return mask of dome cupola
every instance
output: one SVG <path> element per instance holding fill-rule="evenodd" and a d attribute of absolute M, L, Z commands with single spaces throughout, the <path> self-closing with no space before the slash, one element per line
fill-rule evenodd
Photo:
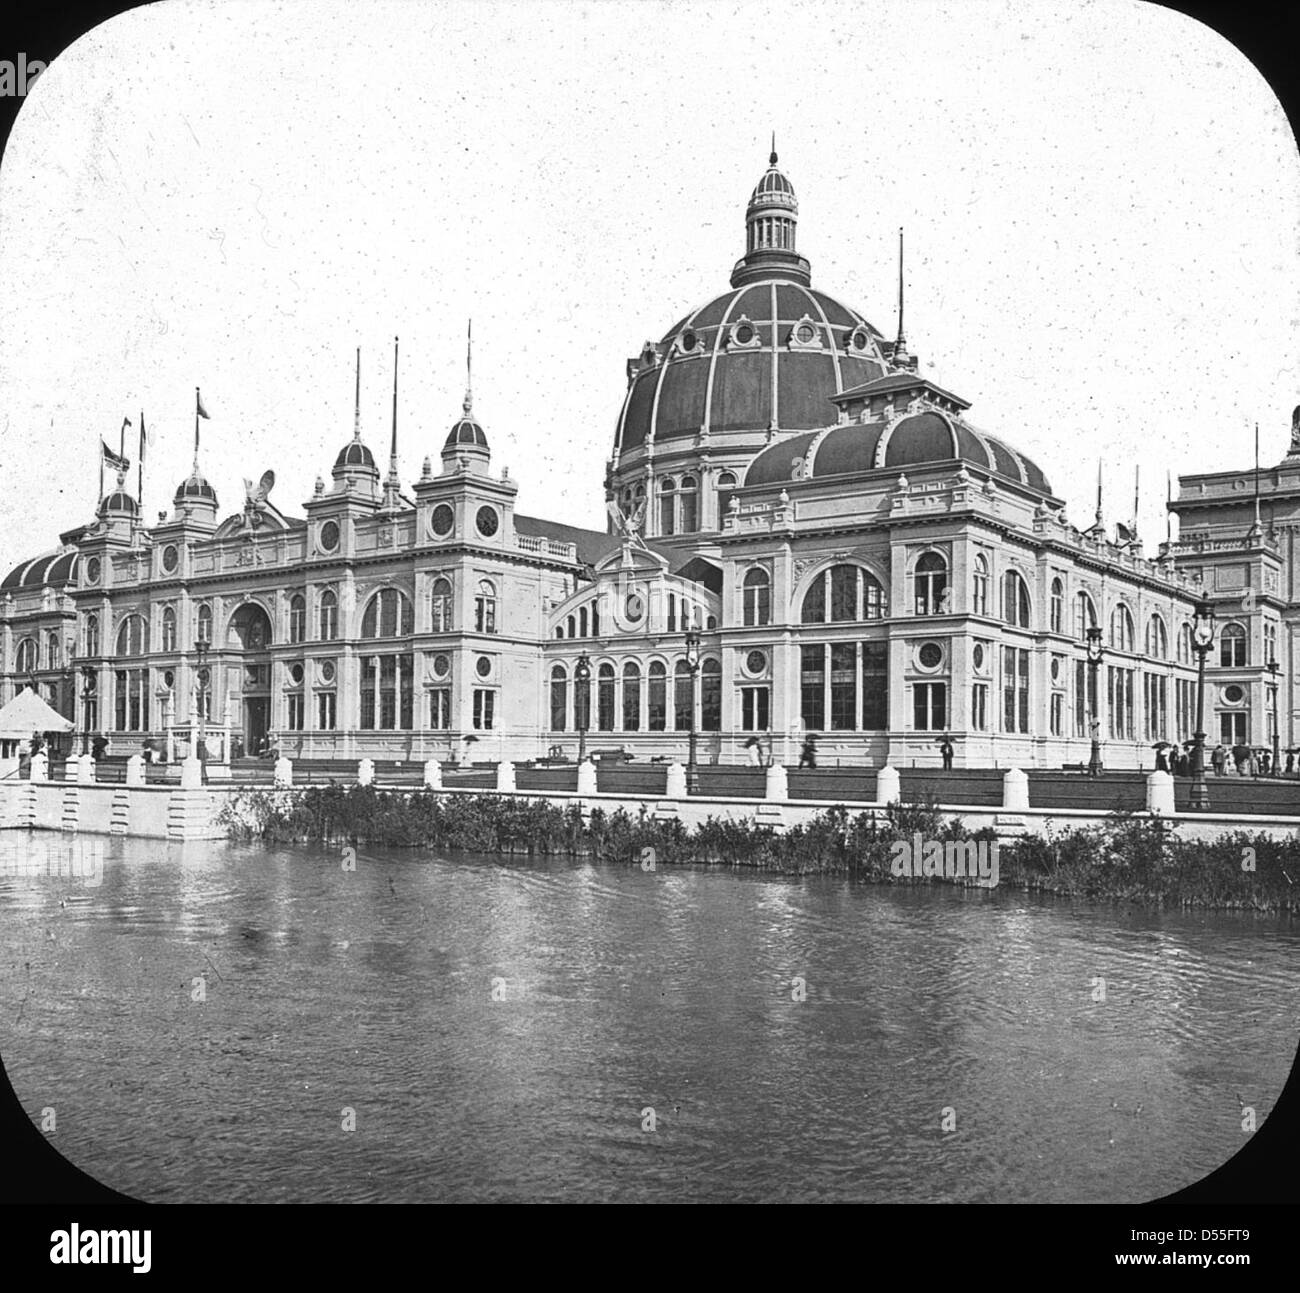
<path fill-rule="evenodd" d="M 753 190 L 746 212 L 746 254 L 733 270 L 730 283 L 733 287 L 769 279 L 787 279 L 806 285 L 810 282 L 810 266 L 806 259 L 796 254 L 796 240 L 798 203 L 790 181 L 779 168 L 774 138 L 768 169 Z"/>
<path fill-rule="evenodd" d="M 484 430 L 473 414 L 472 405 L 472 319 L 467 332 L 467 352 L 466 356 L 467 382 L 462 408 L 462 416 L 453 425 L 444 443 L 441 455 L 445 470 L 450 472 L 473 464 L 486 475 L 490 460 L 490 450 Z"/>
<path fill-rule="evenodd" d="M 341 484 L 349 480 L 360 480 L 369 483 L 372 488 L 378 484 L 380 475 L 372 452 L 360 439 L 360 402 L 359 397 L 360 375 L 359 347 L 356 359 L 356 378 L 353 437 L 339 452 L 332 469 L 332 478 Z"/>
<path fill-rule="evenodd" d="M 174 504 L 179 507 L 187 503 L 207 505 L 215 509 L 218 505 L 217 497 L 213 488 L 202 474 L 196 461 L 191 474 L 178 486 L 174 498 Z"/>

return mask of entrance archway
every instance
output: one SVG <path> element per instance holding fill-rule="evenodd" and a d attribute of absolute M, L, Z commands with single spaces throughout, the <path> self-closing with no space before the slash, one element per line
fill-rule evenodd
<path fill-rule="evenodd" d="M 239 657 L 240 699 L 240 714 L 243 754 L 256 756 L 263 750 L 271 727 L 271 681 L 270 648 L 272 641 L 272 624 L 267 611 L 259 604 L 249 602 L 239 607 L 232 616 L 228 626 L 226 647 Z"/>

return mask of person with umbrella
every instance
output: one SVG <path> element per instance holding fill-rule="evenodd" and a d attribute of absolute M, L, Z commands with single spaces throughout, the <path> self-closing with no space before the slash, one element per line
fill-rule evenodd
<path fill-rule="evenodd" d="M 1160 741 L 1155 743 L 1154 748 L 1156 752 L 1155 757 L 1155 770 L 1160 771 L 1167 772 L 1171 771 L 1168 758 L 1166 752 L 1170 747 L 1168 742 Z"/>

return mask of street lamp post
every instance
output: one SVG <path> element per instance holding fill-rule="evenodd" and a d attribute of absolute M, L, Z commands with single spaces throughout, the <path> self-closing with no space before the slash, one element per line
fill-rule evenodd
<path fill-rule="evenodd" d="M 96 673 L 93 667 L 88 665 L 82 667 L 83 687 L 81 694 L 83 705 L 84 732 L 83 737 L 83 755 L 89 753 L 89 746 L 91 734 L 91 705 L 95 695 L 96 687 Z"/>
<path fill-rule="evenodd" d="M 696 682 L 700 661 L 700 635 L 697 630 L 691 629 L 685 635 L 685 659 L 690 677 L 688 759 L 686 771 L 686 785 L 688 794 L 695 795 L 699 793 L 699 784 L 697 754 L 696 695 Z"/>
<path fill-rule="evenodd" d="M 1098 676 L 1099 665 L 1104 653 L 1101 627 L 1093 626 L 1086 629 L 1086 649 L 1091 697 L 1090 714 L 1091 748 L 1087 774 L 1091 777 L 1098 777 L 1102 771 L 1100 732 L 1100 725 L 1097 711 L 1099 695 Z"/>
<path fill-rule="evenodd" d="M 591 667 L 588 654 L 584 652 L 579 655 L 575 668 L 575 715 L 579 731 L 578 763 L 584 762 L 586 755 L 586 736 L 589 720 Z"/>
<path fill-rule="evenodd" d="M 1272 755 L 1272 776 L 1279 776 L 1280 748 L 1280 739 L 1278 719 L 1278 682 L 1279 666 L 1276 659 L 1270 659 L 1266 666 L 1271 679 Z"/>
<path fill-rule="evenodd" d="M 197 662 L 196 679 L 197 683 L 198 719 L 197 739 L 194 745 L 194 755 L 201 758 L 200 751 L 205 749 L 204 740 L 205 736 L 206 702 L 206 688 L 204 679 L 205 663 L 210 644 L 207 640 L 201 639 L 195 643 Z"/>
<path fill-rule="evenodd" d="M 1209 811 L 1210 803 L 1205 774 L 1204 748 L 1205 744 L 1204 717 L 1204 679 L 1206 658 L 1213 644 L 1215 613 L 1208 601 L 1197 602 L 1193 615 L 1193 647 L 1198 657 L 1197 686 L 1196 727 L 1194 738 L 1190 808 L 1194 811 Z"/>

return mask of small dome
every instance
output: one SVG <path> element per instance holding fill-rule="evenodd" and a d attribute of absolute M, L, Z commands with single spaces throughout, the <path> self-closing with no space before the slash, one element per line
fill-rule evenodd
<path fill-rule="evenodd" d="M 43 554 L 36 558 L 26 560 L 14 568 L 0 580 L 0 588 L 36 587 L 49 586 L 61 587 L 72 581 L 75 575 L 77 553 L 73 552 Z"/>
<path fill-rule="evenodd" d="M 187 500 L 200 500 L 210 503 L 213 507 L 217 507 L 217 497 L 213 488 L 196 467 L 189 477 L 179 485 L 174 497 L 174 503 L 179 506 Z"/>
<path fill-rule="evenodd" d="M 471 445 L 487 449 L 488 443 L 483 428 L 473 417 L 468 414 L 453 425 L 444 444 L 444 450 Z"/>
<path fill-rule="evenodd" d="M 771 167 L 763 176 L 753 191 L 750 201 L 750 206 L 767 205 L 774 199 L 789 199 L 782 201 L 780 205 L 795 206 L 794 191 L 791 183 L 783 173 L 776 169 L 774 153 Z"/>
<path fill-rule="evenodd" d="M 124 491 L 118 490 L 104 498 L 99 510 L 101 516 L 115 515 L 120 516 L 134 516 L 138 514 L 138 505 L 135 499 Z"/>
<path fill-rule="evenodd" d="M 335 470 L 350 468 L 361 468 L 377 470 L 373 454 L 360 440 L 354 439 L 341 450 L 336 459 Z"/>

